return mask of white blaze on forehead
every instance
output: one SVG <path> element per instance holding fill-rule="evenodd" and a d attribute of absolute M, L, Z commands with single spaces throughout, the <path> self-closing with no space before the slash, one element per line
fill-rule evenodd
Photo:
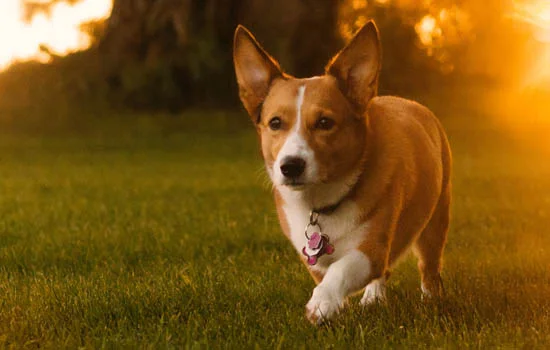
<path fill-rule="evenodd" d="M 299 87 L 296 102 L 296 111 L 297 115 L 295 127 L 296 130 L 299 130 L 301 123 L 301 111 L 304 100 L 305 90 L 306 89 L 305 85 L 303 85 Z"/>
<path fill-rule="evenodd" d="M 298 89 L 296 100 L 296 117 L 295 122 L 287 137 L 285 142 L 279 152 L 273 166 L 273 171 L 271 173 L 275 184 L 282 184 L 284 176 L 281 174 L 280 167 L 284 159 L 288 157 L 298 157 L 303 159 L 306 164 L 306 168 L 302 177 L 304 182 L 316 181 L 317 169 L 313 150 L 308 145 L 301 132 L 302 122 L 302 110 L 306 88 L 306 85 L 301 85 Z"/>
<path fill-rule="evenodd" d="M 302 80 L 311 81 L 317 80 L 323 78 L 322 76 L 321 76 L 312 76 L 314 77 L 305 78 Z"/>

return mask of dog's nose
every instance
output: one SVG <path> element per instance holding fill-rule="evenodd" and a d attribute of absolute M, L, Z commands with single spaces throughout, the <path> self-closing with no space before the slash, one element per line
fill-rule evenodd
<path fill-rule="evenodd" d="M 296 157 L 288 157 L 283 160 L 283 164 L 280 167 L 282 173 L 285 177 L 290 178 L 296 178 L 300 176 L 304 172 L 306 163 L 302 158 Z"/>

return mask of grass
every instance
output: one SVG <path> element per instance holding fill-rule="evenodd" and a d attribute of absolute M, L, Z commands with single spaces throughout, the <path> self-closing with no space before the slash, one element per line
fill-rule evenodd
<path fill-rule="evenodd" d="M 304 320 L 303 311 L 314 284 L 293 249 L 280 232 L 256 144 L 256 137 L 244 114 L 192 113 L 181 119 L 137 117 L 126 119 L 116 118 L 110 124 L 93 122 L 80 126 L 77 132 L 30 136 L 5 132 L 0 138 L 0 348 L 362 348 L 542 348 L 550 346 L 550 236 L 548 226 L 550 211 L 550 147 L 524 142 L 494 128 L 494 124 L 450 115 L 445 120 L 455 156 L 453 218 L 445 259 L 446 299 L 420 302 L 419 279 L 413 258 L 406 259 L 392 275 L 388 304 L 362 309 L 354 297 L 348 309 L 331 324 L 315 329 Z"/>

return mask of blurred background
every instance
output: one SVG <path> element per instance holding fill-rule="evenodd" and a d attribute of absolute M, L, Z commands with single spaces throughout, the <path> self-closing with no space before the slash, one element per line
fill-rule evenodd
<path fill-rule="evenodd" d="M 321 74 L 327 61 L 351 37 L 355 30 L 372 18 L 379 26 L 382 38 L 384 58 L 380 93 L 404 95 L 429 104 L 431 100 L 446 100 L 445 109 L 454 104 L 471 110 L 469 118 L 478 117 L 476 111 L 486 110 L 503 123 L 544 123 L 548 121 L 550 86 L 550 0 L 490 0 L 486 1 L 408 0 L 212 0 L 3 0 L 0 5 L 0 123 L 7 127 L 74 124 L 86 117 L 107 116 L 106 111 L 131 112 L 158 112 L 176 115 L 188 109 L 240 109 L 233 72 L 231 51 L 233 31 L 239 22 L 247 26 L 270 53 L 278 59 L 287 72 L 298 77 Z"/>

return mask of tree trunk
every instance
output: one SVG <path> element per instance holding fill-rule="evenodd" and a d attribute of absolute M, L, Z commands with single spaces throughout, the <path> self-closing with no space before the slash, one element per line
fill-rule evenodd
<path fill-rule="evenodd" d="M 157 108 L 167 104 L 172 109 L 177 109 L 193 104 L 198 101 L 209 104 L 215 102 L 222 104 L 235 97 L 219 90 L 226 89 L 232 78 L 231 69 L 231 50 L 232 32 L 237 24 L 242 0 L 209 0 L 203 1 L 181 0 L 115 0 L 111 17 L 107 21 L 105 33 L 99 45 L 99 51 L 104 60 L 111 88 L 119 93 L 125 102 L 139 108 Z M 218 83 L 212 85 L 213 78 Z"/>
<path fill-rule="evenodd" d="M 138 108 L 151 108 L 168 107 L 175 110 L 192 105 L 224 106 L 238 104 L 238 99 L 232 64 L 232 44 L 234 28 L 240 23 L 250 26 L 257 36 L 291 73 L 300 76 L 320 74 L 331 55 L 338 50 L 341 43 L 336 31 L 338 0 L 281 0 L 277 2 L 261 0 L 114 0 L 113 12 L 106 24 L 105 33 L 99 44 L 99 51 L 103 58 L 114 100 Z"/>

